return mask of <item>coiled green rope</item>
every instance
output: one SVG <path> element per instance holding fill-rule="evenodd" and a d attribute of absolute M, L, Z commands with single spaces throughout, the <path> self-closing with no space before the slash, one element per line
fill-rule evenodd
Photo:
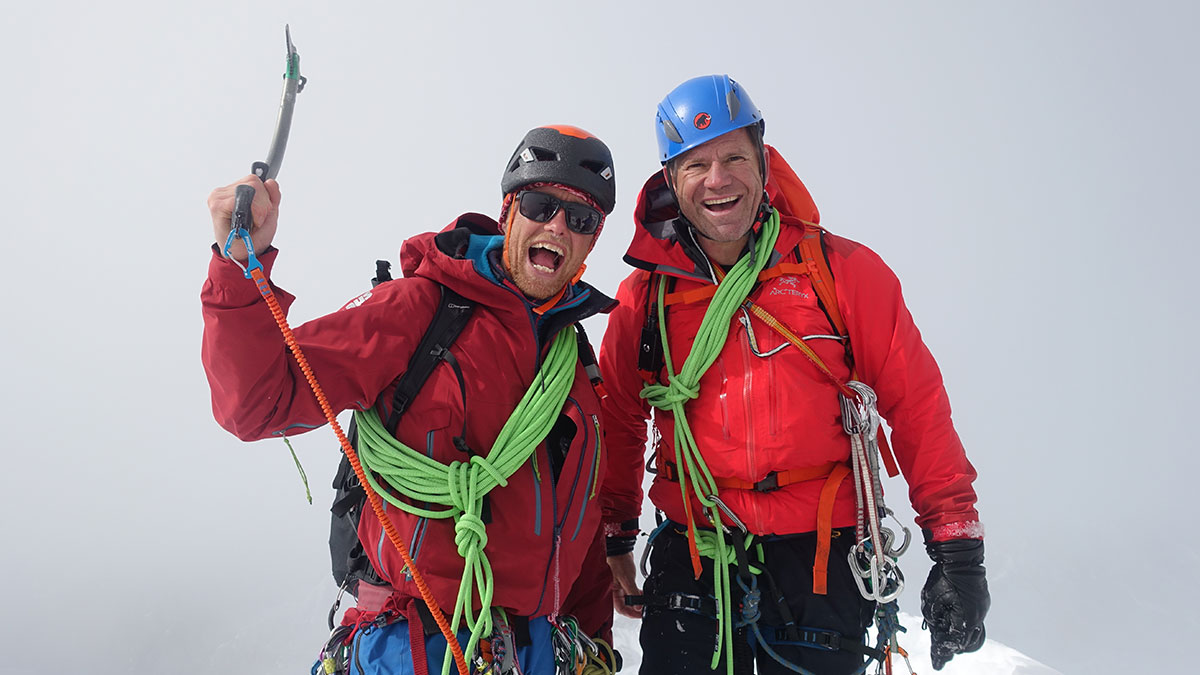
<path fill-rule="evenodd" d="M 699 328 L 690 352 L 679 372 L 675 374 L 666 331 L 665 306 L 665 284 L 660 284 L 658 301 L 659 325 L 669 384 L 650 383 L 639 394 L 656 408 L 670 412 L 674 420 L 675 456 L 676 466 L 686 467 L 686 475 L 701 504 L 705 507 L 716 533 L 702 550 L 702 554 L 724 564 L 714 564 L 714 592 L 717 604 L 718 640 L 711 665 L 714 670 L 719 662 L 723 641 L 729 675 L 733 668 L 732 621 L 730 595 L 730 556 L 722 531 L 722 514 L 714 498 L 718 493 L 717 485 L 705 464 L 686 417 L 685 404 L 698 396 L 700 378 L 715 361 L 725 343 L 734 313 L 747 297 L 772 254 L 779 232 L 779 212 L 773 211 L 760 230 L 752 256 L 743 256 L 719 283 Z M 685 504 L 689 499 L 686 481 L 681 476 L 680 485 Z"/>
<path fill-rule="evenodd" d="M 525 464 L 552 428 L 574 382 L 578 345 L 572 330 L 564 329 L 557 335 L 537 376 L 503 427 L 486 456 L 475 455 L 465 462 L 441 463 L 405 445 L 388 433 L 374 408 L 354 413 L 359 432 L 359 453 L 370 487 L 390 504 L 421 518 L 454 518 L 457 549 L 465 564 L 451 624 L 454 633 L 464 619 L 471 633 L 465 654 L 473 654 L 480 639 L 492 633 L 491 603 L 494 587 L 490 563 L 486 554 L 487 534 L 481 515 L 484 496 L 495 487 L 506 485 L 509 477 Z M 445 508 L 422 508 L 397 498 L 379 485 L 374 474 L 379 475 L 388 486 L 410 500 L 438 505 Z M 481 606 L 478 617 L 473 610 L 472 595 L 477 594 Z M 447 675 L 451 660 L 448 655 L 443 664 L 442 674 Z"/>

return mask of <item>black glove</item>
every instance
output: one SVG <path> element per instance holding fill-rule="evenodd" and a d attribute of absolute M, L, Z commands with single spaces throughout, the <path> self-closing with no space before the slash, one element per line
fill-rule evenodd
<path fill-rule="evenodd" d="M 975 539 L 958 539 L 938 542 L 930 540 L 930 533 L 926 530 L 925 535 L 927 552 L 934 563 L 921 595 L 923 616 L 931 634 L 931 657 L 934 670 L 941 670 L 956 654 L 976 651 L 983 645 L 985 638 L 984 619 L 991 604 L 983 565 L 984 555 L 983 541 Z"/>

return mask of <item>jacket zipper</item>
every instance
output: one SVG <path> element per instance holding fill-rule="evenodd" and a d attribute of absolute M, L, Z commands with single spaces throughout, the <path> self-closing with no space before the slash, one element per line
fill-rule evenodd
<path fill-rule="evenodd" d="M 750 349 L 748 337 L 744 331 L 738 331 L 738 341 L 742 356 L 742 370 L 744 374 L 742 398 L 743 408 L 745 419 L 746 444 L 745 448 L 746 458 L 746 468 L 752 481 L 758 474 L 757 470 L 753 400 L 753 385 L 754 381 L 751 360 L 752 356 Z M 751 499 L 747 500 L 751 506 L 752 512 L 749 519 L 757 528 L 761 529 L 757 500 Z"/>

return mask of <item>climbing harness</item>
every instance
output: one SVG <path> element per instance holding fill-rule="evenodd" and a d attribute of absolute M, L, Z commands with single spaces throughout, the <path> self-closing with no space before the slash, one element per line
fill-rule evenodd
<path fill-rule="evenodd" d="M 240 184 L 235 190 L 235 204 L 230 233 L 223 250 L 224 254 L 241 268 L 246 278 L 253 280 L 268 306 L 289 348 L 305 376 L 327 420 L 338 439 L 361 483 L 366 484 L 367 479 L 357 454 L 343 431 L 296 338 L 255 254 L 250 232 L 252 224 L 250 208 L 254 195 L 254 187 Z M 367 498 L 390 540 L 400 554 L 421 594 L 436 619 L 460 674 L 469 675 L 467 663 L 453 632 L 444 618 L 428 586 L 414 564 L 400 535 L 385 513 L 378 494 L 368 489 Z M 296 92 L 303 83 L 299 73 L 299 57 L 290 41 L 290 29 L 285 28 L 288 46 L 288 68 L 285 78 L 284 100 L 268 159 L 273 163 L 273 167 L 266 167 L 262 176 L 271 177 L 278 173 L 290 126 L 294 95 L 289 101 L 289 91 L 294 80 Z M 234 240 L 239 240 L 244 244 L 248 261 L 244 265 L 229 254 Z"/>

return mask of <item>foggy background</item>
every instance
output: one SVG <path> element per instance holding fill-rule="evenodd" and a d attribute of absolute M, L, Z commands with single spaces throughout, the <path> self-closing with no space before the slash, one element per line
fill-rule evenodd
<path fill-rule="evenodd" d="M 619 260 L 629 241 L 636 192 L 656 165 L 654 106 L 676 84 L 695 75 L 726 72 L 738 80 L 765 114 L 767 136 L 811 189 L 826 228 L 877 250 L 901 277 L 910 309 L 943 370 L 959 432 L 976 467 L 992 597 L 987 636 L 1065 673 L 1167 672 L 1191 660 L 1198 594 L 1190 575 L 1200 556 L 1188 509 L 1198 467 L 1194 434 L 1197 312 L 1191 263 L 1197 248 L 1197 5 L 1184 2 L 865 3 L 848 8 L 813 2 L 557 3 L 212 2 L 180 3 L 118 1 L 12 3 L 0 25 L 0 179 L 6 254 L 0 273 L 5 319 L 0 345 L 6 442 L 0 480 L 1 673 L 305 673 L 327 633 L 324 615 L 335 594 L 325 543 L 337 441 L 327 429 L 292 439 L 313 487 L 312 507 L 282 441 L 242 444 L 214 424 L 199 355 L 199 297 L 213 236 L 204 198 L 265 158 L 279 105 L 286 22 L 309 85 L 300 96 L 280 180 L 283 194 L 274 281 L 299 296 L 290 316 L 293 325 L 334 310 L 369 287 L 376 258 L 395 259 L 402 240 L 474 210 L 496 216 L 502 167 L 526 129 L 550 122 L 579 125 L 604 139 L 615 152 L 618 204 L 590 258 L 587 279 L 610 295 L 629 270 Z M 910 582 L 901 607 L 915 615 L 929 562 L 918 544 L 901 561 Z M 889 503 L 911 527 L 904 484 L 888 481 Z M 605 322 L 587 323 L 597 345 Z"/>

